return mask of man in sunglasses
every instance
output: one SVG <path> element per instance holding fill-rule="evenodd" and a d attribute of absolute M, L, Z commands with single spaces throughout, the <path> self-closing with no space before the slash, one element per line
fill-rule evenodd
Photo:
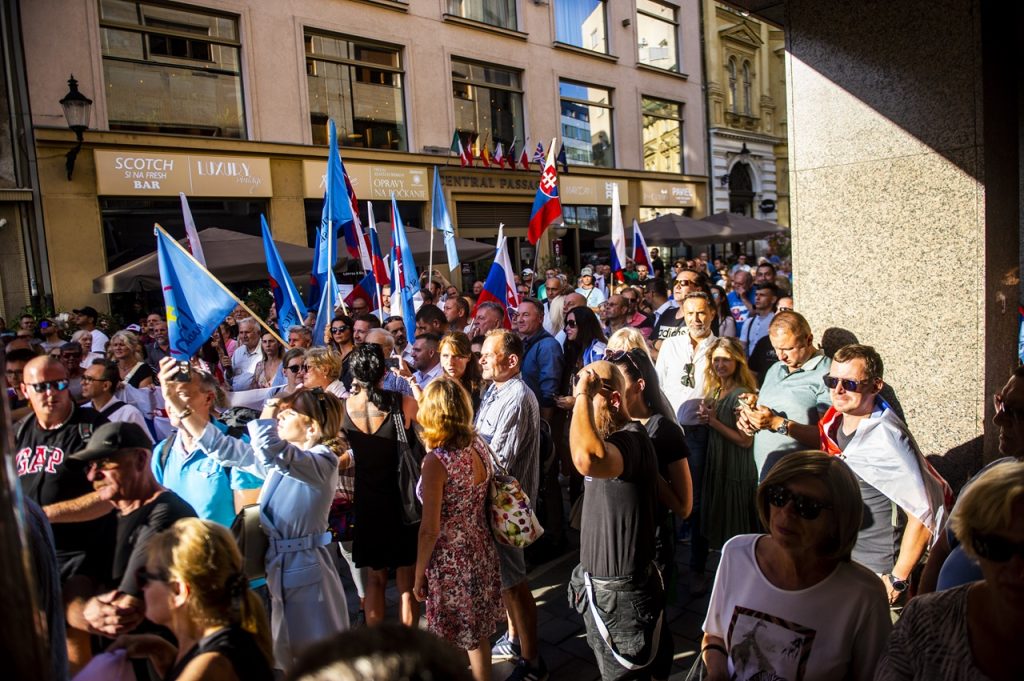
<path fill-rule="evenodd" d="M 217 461 L 209 457 L 187 430 L 180 427 L 181 414 L 170 406 L 172 401 L 166 396 L 173 391 L 189 410 L 226 434 L 228 427 L 212 416 L 217 398 L 217 382 L 213 376 L 205 372 L 192 370 L 188 382 L 176 380 L 177 366 L 173 359 L 166 359 L 161 362 L 159 378 L 171 426 L 175 429 L 166 439 L 158 443 L 153 452 L 151 466 L 156 482 L 174 491 L 196 510 L 199 517 L 230 527 L 236 514 L 243 506 L 256 502 L 263 481 L 234 467 L 224 467 Z"/>
<path fill-rule="evenodd" d="M 92 596 L 100 584 L 108 580 L 116 527 L 111 513 L 113 506 L 94 492 L 82 464 L 69 458 L 71 454 L 84 448 L 95 427 L 106 420 L 93 410 L 77 407 L 70 396 L 68 374 L 63 364 L 47 356 L 32 358 L 24 365 L 20 389 L 29 401 L 32 412 L 15 426 L 16 466 L 24 494 L 42 507 L 52 525 L 65 605 L 69 606 Z M 85 631 L 69 628 L 67 639 L 69 662 L 74 670 L 85 664 L 91 656 L 89 636 Z"/>
<path fill-rule="evenodd" d="M 85 448 L 72 454 L 70 458 L 82 466 L 97 495 L 117 509 L 117 539 L 109 585 L 114 589 L 69 607 L 68 621 L 71 626 L 96 634 L 114 637 L 132 630 L 143 621 L 145 613 L 142 587 L 136 577 L 146 564 L 148 542 L 155 534 L 168 528 L 179 519 L 196 515 L 191 506 L 176 494 L 158 484 L 150 469 L 150 441 L 146 432 L 136 424 L 111 422 L 98 427 Z"/>
<path fill-rule="evenodd" d="M 84 372 L 82 378 L 83 408 L 92 408 L 109 421 L 130 422 L 140 426 L 148 434 L 145 418 L 137 407 L 117 399 L 114 395 L 116 389 L 121 380 L 117 363 L 112 361 L 97 359 Z"/>
<path fill-rule="evenodd" d="M 945 518 L 947 497 L 952 502 L 952 490 L 923 457 L 906 425 L 879 395 L 883 385 L 883 365 L 881 357 L 871 346 L 852 344 L 839 348 L 823 381 L 829 389 L 832 405 L 818 424 L 822 450 L 842 457 L 857 477 L 865 509 L 865 518 L 851 557 L 881 576 L 888 592 L 890 604 L 895 604 L 908 588 L 911 575 Z"/>

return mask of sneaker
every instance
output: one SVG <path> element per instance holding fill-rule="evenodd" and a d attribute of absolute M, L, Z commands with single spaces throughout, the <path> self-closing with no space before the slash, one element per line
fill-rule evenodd
<path fill-rule="evenodd" d="M 493 645 L 491 653 L 492 659 L 503 659 L 518 658 L 521 654 L 521 647 L 519 642 L 510 639 L 506 631 Z"/>
<path fill-rule="evenodd" d="M 538 657 L 537 666 L 532 666 L 524 659 L 519 659 L 511 675 L 505 681 L 546 681 L 549 677 L 548 671 L 542 657 Z"/>

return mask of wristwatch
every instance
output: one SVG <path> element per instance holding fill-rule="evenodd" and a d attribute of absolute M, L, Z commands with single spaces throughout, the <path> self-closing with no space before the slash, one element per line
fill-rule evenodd
<path fill-rule="evenodd" d="M 889 573 L 885 575 L 889 582 L 894 592 L 901 593 L 907 590 L 909 586 L 909 582 L 907 580 L 896 578 L 893 574 Z"/>
<path fill-rule="evenodd" d="M 789 420 L 783 418 L 782 423 L 772 432 L 785 436 L 789 436 Z"/>

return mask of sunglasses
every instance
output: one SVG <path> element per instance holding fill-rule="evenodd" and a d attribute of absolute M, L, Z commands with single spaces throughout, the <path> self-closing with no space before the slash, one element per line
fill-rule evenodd
<path fill-rule="evenodd" d="M 974 550 L 980 557 L 993 562 L 1002 563 L 1008 562 L 1015 556 L 1024 557 L 1024 543 L 1018 543 L 997 535 L 977 535 L 973 541 Z"/>
<path fill-rule="evenodd" d="M 62 392 L 68 388 L 69 384 L 69 380 L 58 380 L 54 381 L 47 381 L 31 384 L 29 384 L 35 392 L 41 394 L 51 390 L 58 392 Z"/>
<path fill-rule="evenodd" d="M 686 363 L 683 368 L 683 373 L 680 377 L 680 382 L 684 387 L 691 388 L 695 387 L 695 364 L 691 363 Z"/>
<path fill-rule="evenodd" d="M 856 381 L 851 379 L 842 379 L 828 375 L 824 375 L 823 380 L 824 384 L 830 389 L 835 389 L 840 383 L 846 392 L 860 393 L 862 388 L 872 383 L 872 379 L 865 379 L 860 381 Z"/>
<path fill-rule="evenodd" d="M 136 582 L 139 588 L 143 588 L 152 582 L 158 582 L 167 583 L 170 575 L 157 573 L 148 572 L 145 567 L 141 567 L 136 570 L 135 574 Z"/>
<path fill-rule="evenodd" d="M 680 287 L 684 286 L 695 287 L 698 285 L 698 280 L 694 279 L 680 279 L 675 281 L 675 286 Z"/>
<path fill-rule="evenodd" d="M 284 368 L 288 371 L 294 374 L 297 374 L 305 369 L 305 365 L 289 365 Z"/>
<path fill-rule="evenodd" d="M 575 319 L 571 319 L 573 320 L 567 320 L 564 325 L 567 328 L 577 328 L 578 325 Z"/>
<path fill-rule="evenodd" d="M 607 352 L 606 350 L 605 359 L 613 363 L 628 363 L 634 371 L 636 377 L 642 377 L 643 373 L 629 351 L 615 351 Z"/>
<path fill-rule="evenodd" d="M 615 390 L 614 385 L 607 379 L 601 378 L 601 389 L 611 392 Z M 578 384 L 580 380 L 580 375 L 577 373 L 572 375 L 571 384 L 572 389 L 575 390 L 575 388 Z"/>
<path fill-rule="evenodd" d="M 344 325 L 330 328 L 331 333 L 343 333 L 349 331 L 349 327 Z"/>
<path fill-rule="evenodd" d="M 770 504 L 778 508 L 784 508 L 791 500 L 794 505 L 794 509 L 798 516 L 806 520 L 813 520 L 819 517 L 821 511 L 831 509 L 832 506 L 805 496 L 794 493 L 782 485 L 775 485 L 768 488 L 767 493 L 767 499 Z"/>
<path fill-rule="evenodd" d="M 1019 421 L 1024 419 L 1024 408 L 1007 407 L 1002 396 L 996 393 L 993 397 L 995 412 L 995 416 L 998 417 L 1005 414 L 1015 421 Z"/>

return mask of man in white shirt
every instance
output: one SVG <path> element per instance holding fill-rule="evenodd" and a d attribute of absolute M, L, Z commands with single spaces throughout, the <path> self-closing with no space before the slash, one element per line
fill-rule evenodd
<path fill-rule="evenodd" d="M 226 368 L 232 369 L 231 385 L 233 391 L 241 391 L 249 389 L 253 380 L 256 365 L 260 362 L 262 355 L 260 348 L 260 336 L 257 322 L 252 317 L 239 320 L 237 338 L 238 346 L 232 354 Z"/>
<path fill-rule="evenodd" d="M 593 268 L 586 267 L 581 270 L 579 281 L 579 286 L 576 290 L 577 293 L 584 297 L 587 306 L 596 310 L 600 304 L 606 300 L 606 295 L 596 286 Z"/>
<path fill-rule="evenodd" d="M 90 306 L 84 308 L 72 310 L 76 317 L 75 322 L 80 330 L 89 331 L 92 336 L 92 352 L 105 353 L 107 344 L 109 340 L 108 336 L 95 327 L 99 314 L 96 309 Z"/>
<path fill-rule="evenodd" d="M 417 336 L 412 348 L 414 371 L 413 376 L 417 385 L 423 390 L 430 382 L 440 376 L 442 371 L 438 349 L 440 339 L 436 334 L 425 333 Z"/>
<path fill-rule="evenodd" d="M 772 283 L 765 283 L 757 286 L 754 301 L 754 314 L 747 319 L 742 328 L 741 339 L 745 344 L 747 357 L 751 357 L 758 342 L 768 336 L 769 327 L 775 315 L 776 304 L 778 300 L 778 288 Z"/>
<path fill-rule="evenodd" d="M 82 377 L 82 396 L 86 401 L 83 407 L 91 408 L 109 421 L 135 423 L 153 441 L 143 415 L 138 408 L 114 398 L 114 393 L 120 381 L 117 363 L 96 359 L 85 371 Z"/>

